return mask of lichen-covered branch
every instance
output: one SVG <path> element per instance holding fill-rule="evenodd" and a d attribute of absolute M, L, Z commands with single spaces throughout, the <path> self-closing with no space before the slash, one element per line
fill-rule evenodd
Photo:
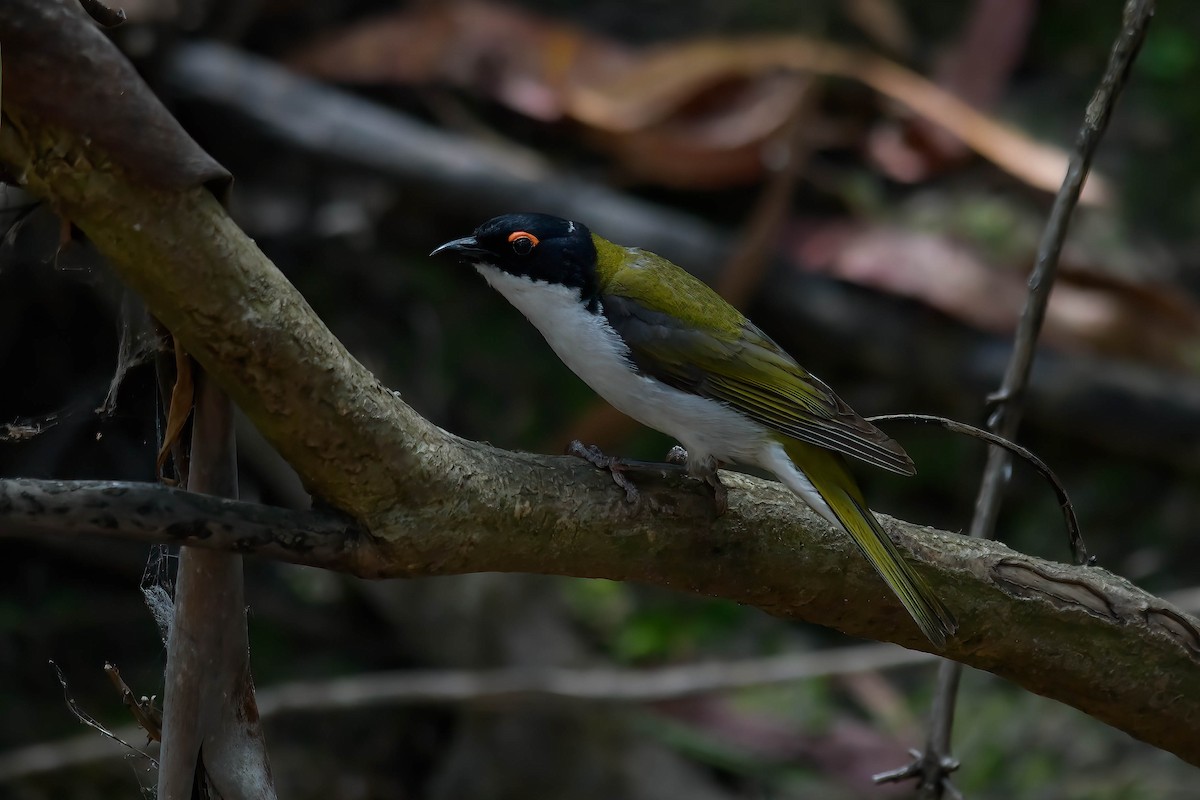
<path fill-rule="evenodd" d="M 658 513 L 629 507 L 607 476 L 572 459 L 512 453 L 463 442 L 463 463 L 436 462 L 461 479 L 452 495 L 391 509 L 387 539 L 348 526 L 332 514 L 285 512 L 213 498 L 201 500 L 171 489 L 137 485 L 0 480 L 0 533 L 102 535 L 231 549 L 374 577 L 438 575 L 477 571 L 522 571 L 639 581 L 738 600 L 784 617 L 820 622 L 859 635 L 923 648 L 926 643 L 847 539 L 798 506 L 790 494 L 772 483 L 729 474 L 731 510 L 714 520 L 704 490 L 675 478 L 642 482 L 642 490 L 664 505 Z M 1001 545 L 887 520 L 957 614 L 962 626 L 945 655 L 1003 676 L 1035 692 L 1058 699 L 1196 763 L 1200 763 L 1200 690 L 1194 677 L 1200 661 L 1200 635 L 1194 619 L 1101 569 L 1055 564 L 1016 553 Z"/>

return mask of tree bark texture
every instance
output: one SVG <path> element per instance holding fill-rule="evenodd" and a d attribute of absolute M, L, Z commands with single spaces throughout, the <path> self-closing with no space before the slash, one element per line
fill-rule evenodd
<path fill-rule="evenodd" d="M 162 744 L 159 760 L 158 797 L 168 800 L 186 800 L 193 796 L 198 763 L 203 762 L 204 772 L 215 793 L 226 800 L 272 800 L 276 797 L 254 692 L 250 664 L 241 554 L 181 546 L 174 599 L 174 615 L 168 640 L 163 707 Z M 236 454 L 232 405 L 223 391 L 201 370 L 197 373 L 187 491 L 233 498 L 238 494 Z"/>

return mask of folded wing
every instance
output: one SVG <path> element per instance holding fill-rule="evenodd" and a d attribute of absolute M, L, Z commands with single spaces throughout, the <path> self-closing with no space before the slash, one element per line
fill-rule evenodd
<path fill-rule="evenodd" d="M 915 474 L 915 466 L 901 446 L 852 410 L 828 386 L 802 368 L 784 350 L 749 321 L 743 319 L 740 329 L 730 334 L 724 330 L 689 324 L 618 293 L 601 296 L 602 313 L 630 347 L 630 358 L 639 371 L 676 388 L 725 403 L 767 427 L 792 438 L 852 456 L 873 465 L 904 475 Z"/>

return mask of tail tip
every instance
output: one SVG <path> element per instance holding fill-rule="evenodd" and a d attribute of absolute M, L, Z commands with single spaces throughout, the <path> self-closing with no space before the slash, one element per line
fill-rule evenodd
<path fill-rule="evenodd" d="M 958 629 L 958 622 L 948 610 L 943 607 L 923 618 L 918 617 L 914 618 L 922 632 L 937 649 L 944 649 L 948 639 L 956 634 Z"/>

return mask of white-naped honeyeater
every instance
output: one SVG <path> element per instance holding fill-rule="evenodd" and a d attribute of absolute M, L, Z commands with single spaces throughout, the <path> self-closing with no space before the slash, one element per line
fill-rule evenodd
<path fill-rule="evenodd" d="M 441 244 L 431 255 L 450 253 L 469 263 L 534 324 L 561 360 L 587 384 L 623 413 L 678 440 L 687 451 L 687 470 L 720 491 L 716 470 L 719 463 L 753 464 L 773 474 L 823 518 L 848 533 L 926 635 L 939 648 L 957 628 L 951 613 L 905 560 L 871 511 L 845 463 L 844 454 L 903 475 L 915 474 L 913 463 L 901 446 L 857 414 L 824 383 L 804 369 L 773 340 L 697 278 L 656 254 L 606 241 L 579 223 L 543 214 L 524 213 L 499 216 L 480 225 L 471 236 Z"/>

